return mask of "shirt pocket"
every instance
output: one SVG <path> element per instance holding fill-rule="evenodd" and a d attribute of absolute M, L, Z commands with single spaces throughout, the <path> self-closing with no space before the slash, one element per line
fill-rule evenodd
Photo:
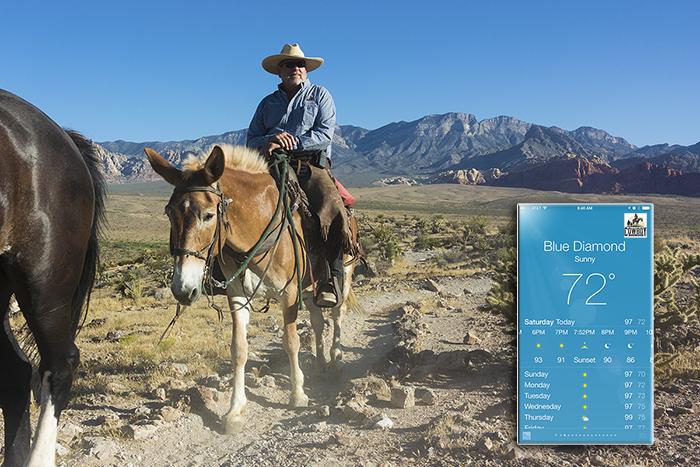
<path fill-rule="evenodd" d="M 314 100 L 308 100 L 304 102 L 303 108 L 304 106 L 303 122 L 302 122 L 305 128 L 311 128 L 315 123 L 319 110 L 318 103 Z"/>

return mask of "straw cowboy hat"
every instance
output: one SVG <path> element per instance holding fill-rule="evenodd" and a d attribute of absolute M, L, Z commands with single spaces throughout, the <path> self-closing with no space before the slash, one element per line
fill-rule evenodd
<path fill-rule="evenodd" d="M 324 61 L 322 58 L 314 57 L 305 57 L 298 44 L 285 44 L 280 54 L 269 56 L 262 61 L 262 67 L 269 73 L 277 75 L 277 68 L 282 61 L 289 60 L 304 60 L 306 63 L 306 71 L 309 72 L 318 68 L 322 65 Z"/>

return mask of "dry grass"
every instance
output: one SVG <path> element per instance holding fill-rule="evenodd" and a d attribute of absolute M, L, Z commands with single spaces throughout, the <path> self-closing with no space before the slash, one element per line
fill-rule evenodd
<path fill-rule="evenodd" d="M 688 379 L 700 379 L 700 353 L 697 349 L 692 351 L 684 351 L 674 354 L 665 354 L 657 356 L 657 360 L 655 366 L 655 379 L 673 379 L 677 378 Z"/>
<path fill-rule="evenodd" d="M 153 298 L 143 298 L 132 300 L 118 298 L 111 294 L 105 294 L 93 300 L 88 321 L 81 331 L 76 341 L 83 358 L 72 390 L 78 397 L 105 391 L 144 394 L 173 378 L 173 372 L 169 364 L 182 364 L 188 371 L 181 379 L 188 380 L 215 373 L 228 374 L 230 370 L 231 319 L 225 315 L 220 322 L 217 311 L 209 308 L 204 298 L 195 306 L 186 309 L 165 338 L 159 341 L 175 314 L 176 308 L 174 300 L 157 300 Z M 256 313 L 250 317 L 249 335 L 266 334 L 271 321 Z M 216 304 L 226 309 L 224 297 L 216 297 Z"/>

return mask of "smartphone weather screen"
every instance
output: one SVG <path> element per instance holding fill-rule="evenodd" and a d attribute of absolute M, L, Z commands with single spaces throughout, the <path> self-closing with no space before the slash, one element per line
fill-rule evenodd
<path fill-rule="evenodd" d="M 522 444 L 651 444 L 653 440 L 653 204 L 518 204 L 518 441 Z"/>

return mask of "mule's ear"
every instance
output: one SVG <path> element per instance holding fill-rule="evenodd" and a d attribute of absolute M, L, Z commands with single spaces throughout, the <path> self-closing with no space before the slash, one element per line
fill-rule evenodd
<path fill-rule="evenodd" d="M 149 148 L 144 148 L 145 152 L 154 171 L 160 175 L 164 180 L 173 185 L 176 186 L 180 185 L 182 180 L 182 172 L 174 167 L 155 151 Z"/>
<path fill-rule="evenodd" d="M 213 148 L 204 165 L 204 174 L 206 183 L 210 185 L 219 180 L 223 174 L 225 166 L 225 156 L 222 148 L 218 145 Z"/>

